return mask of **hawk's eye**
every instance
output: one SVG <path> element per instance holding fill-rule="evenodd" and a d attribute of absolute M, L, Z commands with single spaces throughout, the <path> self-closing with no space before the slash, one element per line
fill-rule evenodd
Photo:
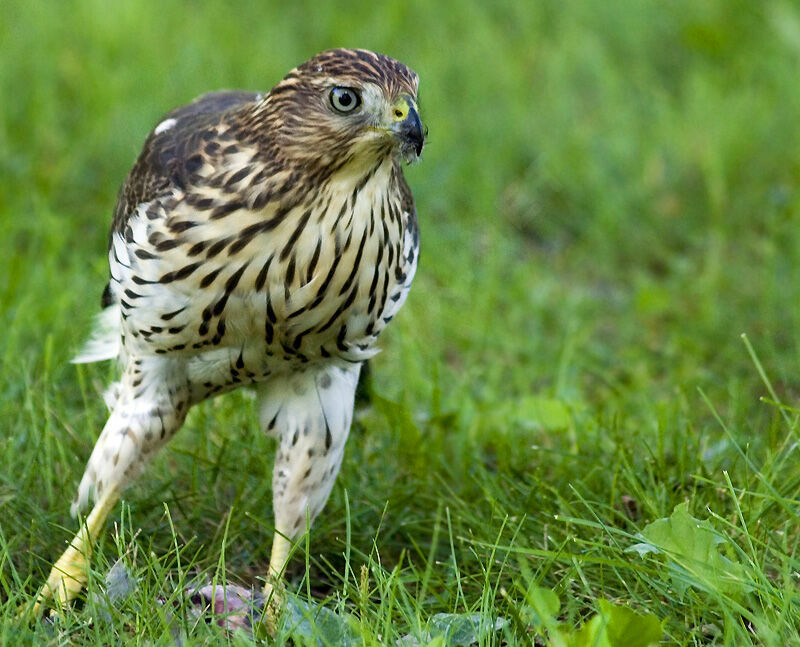
<path fill-rule="evenodd" d="M 354 89 L 343 87 L 336 87 L 331 90 L 330 97 L 330 102 L 332 106 L 337 112 L 346 113 L 354 111 L 361 103 L 361 99 L 359 93 Z"/>

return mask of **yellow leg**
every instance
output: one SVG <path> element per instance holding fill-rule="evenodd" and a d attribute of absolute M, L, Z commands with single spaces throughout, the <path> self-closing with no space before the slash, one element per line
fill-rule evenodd
<path fill-rule="evenodd" d="M 266 581 L 263 591 L 265 598 L 277 597 L 276 587 L 281 581 L 283 576 L 283 572 L 288 559 L 291 543 L 283 534 L 276 532 L 274 536 Z"/>
<path fill-rule="evenodd" d="M 269 557 L 269 565 L 267 569 L 267 580 L 264 586 L 264 593 L 265 605 L 263 614 L 261 618 L 261 627 L 254 627 L 256 635 L 261 635 L 263 630 L 264 635 L 275 636 L 283 603 L 283 597 L 280 592 L 283 578 L 283 571 L 289 558 L 289 552 L 293 543 L 287 539 L 285 535 L 276 532 L 272 542 L 272 552 Z"/>
<path fill-rule="evenodd" d="M 266 604 L 262 618 L 263 627 L 269 635 L 274 636 L 283 603 L 283 598 L 281 591 L 283 572 L 288 559 L 291 543 L 283 534 L 276 532 L 274 536 L 269 565 L 263 592 Z"/>
<path fill-rule="evenodd" d="M 268 575 L 270 579 L 279 580 L 282 578 L 283 572 L 287 562 L 291 546 L 291 542 L 282 534 L 275 532 L 269 564 Z"/>
<path fill-rule="evenodd" d="M 58 612 L 64 611 L 69 604 L 83 588 L 87 580 L 87 571 L 94 543 L 102 530 L 107 518 L 120 496 L 119 489 L 109 488 L 102 495 L 93 508 L 79 531 L 75 536 L 66 550 L 54 565 L 46 582 L 41 589 L 33 609 L 33 614 L 38 614 L 42 604 L 52 599 L 54 609 Z"/>

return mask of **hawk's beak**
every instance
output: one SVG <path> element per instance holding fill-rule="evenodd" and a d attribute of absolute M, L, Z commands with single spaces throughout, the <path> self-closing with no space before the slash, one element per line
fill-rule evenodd
<path fill-rule="evenodd" d="M 401 151 L 406 160 L 410 161 L 412 150 L 415 157 L 419 157 L 423 149 L 426 131 L 422 124 L 415 101 L 408 96 L 402 96 L 393 107 L 394 122 L 391 129 L 401 144 Z"/>

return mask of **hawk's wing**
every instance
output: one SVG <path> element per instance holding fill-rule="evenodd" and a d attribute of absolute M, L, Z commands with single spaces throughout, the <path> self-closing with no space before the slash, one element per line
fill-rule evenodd
<path fill-rule="evenodd" d="M 122 232 L 139 205 L 149 201 L 174 187 L 185 188 L 187 181 L 186 161 L 193 155 L 201 151 L 207 143 L 215 134 L 215 128 L 229 111 L 260 99 L 262 94 L 243 91 L 218 91 L 204 94 L 188 104 L 179 107 L 166 114 L 148 136 L 140 154 L 120 189 L 114 211 L 108 244 L 110 250 L 114 233 Z M 103 292 L 102 306 L 107 307 L 113 303 L 113 297 L 108 284 Z"/>

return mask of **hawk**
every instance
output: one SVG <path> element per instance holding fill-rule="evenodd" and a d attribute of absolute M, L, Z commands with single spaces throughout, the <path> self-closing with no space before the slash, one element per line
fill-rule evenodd
<path fill-rule="evenodd" d="M 83 526 L 53 568 L 34 608 L 48 601 L 61 610 L 83 587 L 92 546 L 122 491 L 180 428 L 192 405 L 247 384 L 257 389 L 260 426 L 279 441 L 272 477 L 275 531 L 265 589 L 279 581 L 293 541 L 323 509 L 339 470 L 353 414 L 354 394 L 362 363 L 377 352 L 376 340 L 404 303 L 416 269 L 420 240 L 414 203 L 401 164 L 419 159 L 426 137 L 417 106 L 418 77 L 409 67 L 387 56 L 360 49 L 333 49 L 319 54 L 292 70 L 266 94 L 236 91 L 212 92 L 168 113 L 152 131 L 118 194 L 108 244 L 110 275 L 94 334 L 75 362 L 117 359 L 121 376 L 105 393 L 110 415 L 91 454 L 71 510 L 74 516 L 96 501 Z"/>

